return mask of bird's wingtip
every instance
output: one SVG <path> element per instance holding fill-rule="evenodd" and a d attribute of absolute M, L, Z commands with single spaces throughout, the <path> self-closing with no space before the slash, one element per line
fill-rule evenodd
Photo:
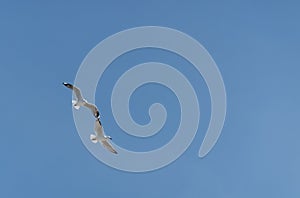
<path fill-rule="evenodd" d="M 73 88 L 73 85 L 69 83 L 65 82 L 61 83 L 68 88 Z"/>

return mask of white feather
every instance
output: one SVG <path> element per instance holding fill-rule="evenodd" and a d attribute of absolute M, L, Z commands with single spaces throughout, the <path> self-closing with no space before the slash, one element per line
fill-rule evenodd
<path fill-rule="evenodd" d="M 96 135 L 92 134 L 90 135 L 90 139 L 93 143 L 97 143 L 98 141 Z"/>

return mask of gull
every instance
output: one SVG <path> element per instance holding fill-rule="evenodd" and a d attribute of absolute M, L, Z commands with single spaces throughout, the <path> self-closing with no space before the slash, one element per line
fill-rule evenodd
<path fill-rule="evenodd" d="M 109 136 L 104 135 L 103 127 L 102 126 L 101 122 L 99 118 L 97 118 L 95 124 L 94 131 L 95 129 L 95 135 L 93 134 L 90 135 L 90 140 L 94 143 L 100 142 L 102 145 L 104 147 L 111 152 L 115 154 L 117 154 L 117 152 L 112 146 L 109 142 L 112 138 Z"/>
<path fill-rule="evenodd" d="M 72 104 L 74 108 L 78 110 L 81 107 L 79 106 L 84 106 L 90 109 L 93 113 L 93 114 L 96 118 L 99 117 L 99 113 L 98 109 L 95 105 L 88 102 L 87 101 L 87 100 L 82 97 L 80 89 L 73 85 L 65 82 L 64 81 L 63 85 L 70 89 L 74 92 L 77 99 L 78 100 L 72 100 Z"/>

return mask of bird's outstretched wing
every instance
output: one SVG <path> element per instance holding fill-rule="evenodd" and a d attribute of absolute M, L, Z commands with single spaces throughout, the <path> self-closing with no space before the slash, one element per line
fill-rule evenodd
<path fill-rule="evenodd" d="M 94 131 L 95 129 L 96 135 L 100 138 L 104 138 L 104 134 L 102 125 L 99 118 L 97 118 L 95 122 Z"/>
<path fill-rule="evenodd" d="M 83 98 L 81 94 L 81 92 L 79 88 L 69 83 L 65 83 L 64 81 L 63 85 L 64 85 L 68 88 L 74 91 L 75 95 L 78 101 L 79 100 L 83 100 Z"/>
<path fill-rule="evenodd" d="M 109 142 L 110 141 L 106 138 L 105 137 L 102 125 L 101 124 L 99 117 L 98 119 L 96 119 L 94 130 L 95 130 L 96 134 L 100 141 L 103 146 L 104 147 L 111 152 L 115 154 L 117 154 L 117 152 L 112 146 Z"/>
<path fill-rule="evenodd" d="M 119 154 L 117 152 L 108 141 L 107 139 L 105 140 L 101 140 L 101 144 L 107 149 L 111 152 L 115 154 Z"/>
<path fill-rule="evenodd" d="M 97 106 L 91 103 L 86 102 L 85 101 L 84 106 L 90 109 L 93 113 L 96 118 L 100 116 L 98 115 L 100 115 L 97 107 L 95 107 Z"/>

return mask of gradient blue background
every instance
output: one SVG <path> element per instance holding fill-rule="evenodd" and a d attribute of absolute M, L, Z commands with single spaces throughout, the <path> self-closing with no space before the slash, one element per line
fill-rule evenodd
<path fill-rule="evenodd" d="M 295 198 L 300 197 L 300 143 L 299 125 L 300 110 L 299 77 L 300 73 L 299 60 L 300 43 L 299 10 L 299 1 L 233 1 L 192 1 L 188 2 L 162 1 L 141 2 L 137 1 L 70 1 L 63 3 L 59 1 L 0 1 L 0 81 L 1 85 L 0 180 L 0 197 L 179 197 L 240 198 L 267 197 L 280 198 L 284 197 Z M 177 161 L 159 170 L 146 173 L 131 173 L 115 170 L 98 161 L 85 148 L 78 135 L 73 121 L 71 105 L 71 92 L 62 86 L 63 81 L 73 82 L 78 68 L 86 55 L 95 45 L 108 36 L 125 29 L 145 25 L 164 26 L 177 29 L 190 35 L 204 45 L 218 65 L 223 76 L 227 92 L 228 101 L 226 122 L 221 137 L 212 151 L 203 160 L 197 157 L 198 151 L 208 124 L 210 113 L 210 102 L 208 92 L 203 80 L 188 63 L 173 54 L 156 50 L 143 50 L 126 54 L 115 61 L 100 81 L 97 89 L 96 102 L 101 111 L 106 132 L 112 136 L 117 144 L 133 150 L 149 150 L 161 146 L 173 136 L 179 119 L 179 107 L 175 96 L 167 88 L 157 85 L 146 85 L 137 90 L 131 101 L 132 116 L 140 123 L 147 123 L 149 118 L 147 114 L 148 104 L 159 101 L 167 106 L 170 116 L 162 132 L 148 140 L 131 137 L 123 133 L 115 123 L 111 114 L 109 96 L 115 79 L 122 73 L 122 69 L 147 61 L 161 61 L 182 69 L 192 82 L 199 97 L 201 108 L 201 118 L 199 130 L 195 139 L 188 149 Z"/>

